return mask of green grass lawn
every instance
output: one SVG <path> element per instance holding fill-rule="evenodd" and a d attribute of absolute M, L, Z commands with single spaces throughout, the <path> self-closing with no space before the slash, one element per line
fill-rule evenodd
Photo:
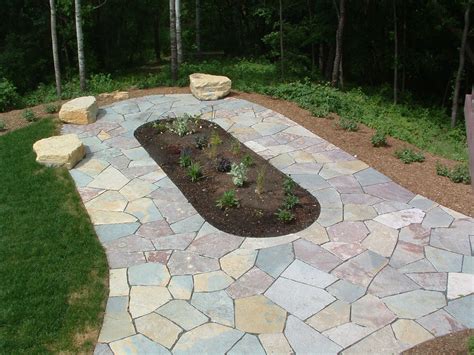
<path fill-rule="evenodd" d="M 104 306 L 107 294 L 107 266 L 105 254 L 96 236 L 87 214 L 81 204 L 80 198 L 67 171 L 63 169 L 46 168 L 36 163 L 32 145 L 36 140 L 53 135 L 55 131 L 55 125 L 51 119 L 46 119 L 0 137 L 0 354 L 20 353 L 75 352 L 90 351 L 94 346 L 96 330 L 101 326 Z"/>

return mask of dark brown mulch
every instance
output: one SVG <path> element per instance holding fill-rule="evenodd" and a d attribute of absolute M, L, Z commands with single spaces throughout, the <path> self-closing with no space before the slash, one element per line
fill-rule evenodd
<path fill-rule="evenodd" d="M 469 185 L 452 183 L 448 178 L 436 175 L 436 161 L 440 162 L 451 167 L 455 165 L 455 161 L 439 157 L 425 152 L 425 162 L 406 165 L 392 155 L 397 150 L 404 147 L 414 147 L 404 142 L 394 138 L 388 137 L 389 147 L 381 148 L 373 148 L 370 142 L 370 138 L 375 131 L 361 124 L 358 132 L 348 132 L 336 129 L 334 124 L 335 120 L 315 118 L 310 112 L 299 107 L 294 103 L 258 94 L 250 93 L 233 92 L 232 96 L 260 104 L 284 115 L 297 122 L 321 137 L 360 159 L 389 177 L 402 186 L 413 192 L 427 197 L 443 205 L 461 213 L 474 217 L 474 194 L 472 189 Z M 160 87 L 151 89 L 142 90 L 134 89 L 129 91 L 131 98 L 157 94 L 190 93 L 189 88 L 169 87 Z M 0 113 L 0 118 L 6 122 L 8 130 L 0 133 L 0 135 L 29 124 L 21 116 L 22 109 L 9 112 Z M 100 106 L 111 104 L 115 101 L 111 98 L 97 100 Z M 31 108 L 45 117 L 44 104 Z"/>
<path fill-rule="evenodd" d="M 468 345 L 469 338 L 474 335 L 474 329 L 470 329 L 450 334 L 427 341 L 416 346 L 402 353 L 408 355 L 440 354 L 458 355 L 462 355 L 469 354 Z"/>
<path fill-rule="evenodd" d="M 314 197 L 298 185 L 294 188 L 293 192 L 299 199 L 299 203 L 293 210 L 295 219 L 287 224 L 278 220 L 275 214 L 282 205 L 285 198 L 283 184 L 286 176 L 244 145 L 239 143 L 228 133 L 220 127 L 204 120 L 197 120 L 193 133 L 181 137 L 167 130 L 161 133 L 150 123 L 140 127 L 135 132 L 135 136 L 150 155 L 162 168 L 200 214 L 213 226 L 223 231 L 236 235 L 247 237 L 273 237 L 297 232 L 311 225 L 320 214 L 320 205 Z M 234 163 L 240 163 L 247 154 L 253 159 L 253 164 L 248 170 L 248 180 L 243 187 L 237 187 L 233 184 L 231 176 L 227 173 L 217 171 L 217 165 L 222 158 Z M 180 153 L 185 148 L 190 152 L 193 162 L 198 162 L 202 168 L 202 179 L 192 183 L 185 168 L 179 166 Z M 236 208 L 221 209 L 216 206 L 216 201 L 222 196 L 224 192 L 234 189 L 240 206 Z M 212 150 L 209 146 L 199 150 L 196 146 L 196 137 L 204 137 L 208 139 L 217 132 L 222 141 L 221 145 L 215 145 L 216 151 L 211 154 Z M 263 193 L 256 193 L 256 181 L 257 175 L 263 168 L 265 172 Z M 232 149 L 232 145 L 239 145 L 239 149 Z"/>

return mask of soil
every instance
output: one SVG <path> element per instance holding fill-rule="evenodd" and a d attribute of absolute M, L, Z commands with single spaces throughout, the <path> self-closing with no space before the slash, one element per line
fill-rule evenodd
<path fill-rule="evenodd" d="M 278 220 L 275 214 L 282 205 L 285 198 L 283 187 L 286 176 L 244 145 L 240 143 L 227 132 L 220 127 L 204 120 L 197 120 L 192 125 L 192 133 L 181 137 L 167 129 L 160 133 L 158 129 L 153 127 L 153 123 L 144 124 L 135 131 L 135 136 L 150 155 L 163 169 L 203 218 L 215 227 L 225 232 L 244 237 L 275 237 L 300 231 L 312 224 L 320 214 L 320 206 L 317 200 L 308 192 L 296 184 L 293 192 L 299 199 L 299 203 L 292 211 L 295 217 L 293 221 L 286 223 Z M 253 164 L 248 168 L 247 181 L 242 187 L 237 187 L 233 184 L 231 176 L 225 172 L 218 172 L 217 167 L 222 158 L 234 163 L 240 163 L 247 154 L 252 158 Z M 186 168 L 180 167 L 179 159 L 184 148 L 190 153 L 193 162 L 199 163 L 202 168 L 202 178 L 192 183 Z M 216 201 L 228 190 L 236 190 L 236 196 L 241 206 L 232 208 L 222 209 L 216 206 Z M 214 146 L 215 151 L 208 145 L 202 149 L 196 148 L 196 137 L 204 137 L 207 141 L 217 133 L 223 143 Z M 256 183 L 257 175 L 263 168 L 265 172 L 262 194 L 256 192 Z M 169 125 L 171 120 L 159 121 Z M 240 148 L 231 149 L 236 146 Z"/>
<path fill-rule="evenodd" d="M 251 93 L 234 92 L 231 95 L 237 98 L 241 98 L 264 106 L 286 116 L 302 125 L 314 133 L 353 155 L 384 174 L 402 186 L 413 192 L 424 196 L 440 204 L 467 215 L 474 217 L 474 193 L 472 187 L 468 185 L 452 183 L 448 178 L 436 175 L 436 162 L 438 161 L 452 168 L 457 162 L 424 152 L 425 159 L 423 163 L 404 164 L 398 159 L 394 157 L 394 152 L 400 148 L 409 147 L 418 151 L 418 149 L 405 142 L 389 137 L 388 139 L 389 147 L 373 148 L 369 141 L 375 130 L 360 124 L 358 132 L 348 132 L 334 128 L 338 118 L 335 114 L 325 119 L 315 118 L 309 111 L 299 108 L 297 104 L 263 95 Z M 7 131 L 0 132 L 0 136 L 15 129 L 23 127 L 30 124 L 21 117 L 22 110 L 16 110 L 0 114 L 0 119 L 6 121 Z M 190 93 L 189 88 L 169 87 L 160 87 L 146 90 L 130 89 L 130 98 L 158 94 Z M 57 114 L 49 115 L 44 113 L 44 104 L 30 108 L 42 117 L 51 116 L 57 118 Z M 102 99 L 98 98 L 99 107 L 110 104 L 117 100 L 110 98 Z M 59 100 L 56 104 L 62 104 Z"/>
<path fill-rule="evenodd" d="M 469 337 L 474 336 L 474 329 L 469 329 L 458 332 L 450 334 L 427 341 L 416 346 L 402 353 L 405 355 L 440 354 L 459 355 L 469 354 L 468 345 Z"/>

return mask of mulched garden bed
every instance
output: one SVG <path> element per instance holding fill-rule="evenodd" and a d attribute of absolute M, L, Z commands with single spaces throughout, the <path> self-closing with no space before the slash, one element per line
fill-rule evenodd
<path fill-rule="evenodd" d="M 287 176 L 272 166 L 265 160 L 237 140 L 220 127 L 204 120 L 189 119 L 192 132 L 182 136 L 169 130 L 173 120 L 169 119 L 145 124 L 135 131 L 135 137 L 178 187 L 202 217 L 215 227 L 223 231 L 236 235 L 247 237 L 274 237 L 301 231 L 313 223 L 320 214 L 320 206 L 317 200 L 307 191 L 296 184 L 290 193 L 284 191 L 284 185 L 288 180 Z M 218 166 L 230 168 L 228 162 L 238 164 L 247 160 L 252 161 L 247 171 L 247 180 L 242 187 L 235 186 L 230 173 L 218 171 Z M 293 221 L 287 222 L 280 221 L 276 214 L 291 193 L 298 198 L 299 203 L 289 210 L 294 217 Z M 181 156 L 189 156 L 193 163 L 198 163 L 202 169 L 202 177 L 193 183 L 188 173 L 189 169 L 179 165 Z M 234 190 L 239 206 L 227 208 L 216 207 L 217 201 L 228 190 Z M 257 185 L 257 177 L 264 170 L 263 183 Z M 197 141 L 201 140 L 203 147 L 199 149 Z M 257 193 L 259 185 L 262 191 Z"/>

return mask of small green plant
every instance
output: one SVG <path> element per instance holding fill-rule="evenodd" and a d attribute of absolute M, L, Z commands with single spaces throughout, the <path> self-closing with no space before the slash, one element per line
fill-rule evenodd
<path fill-rule="evenodd" d="M 60 106 L 55 104 L 47 104 L 44 109 L 46 114 L 53 114 L 59 112 Z"/>
<path fill-rule="evenodd" d="M 239 202 L 237 198 L 236 199 L 236 194 L 235 190 L 229 190 L 225 192 L 224 193 L 221 198 L 219 198 L 216 202 L 216 206 L 222 209 L 237 207 L 239 206 Z"/>
<path fill-rule="evenodd" d="M 3 112 L 15 107 L 15 106 L 19 104 L 20 100 L 20 96 L 18 95 L 16 87 L 8 80 L 4 78 L 0 78 L 0 112 Z"/>
<path fill-rule="evenodd" d="M 208 154 L 211 159 L 213 159 L 216 157 L 217 153 L 217 148 L 221 143 L 222 145 L 222 140 L 217 131 L 215 130 L 214 130 L 211 135 L 210 139 L 209 140 L 209 144 L 210 148 Z"/>
<path fill-rule="evenodd" d="M 425 159 L 424 155 L 420 152 L 416 152 L 409 148 L 403 148 L 405 149 L 398 150 L 395 152 L 395 156 L 401 160 L 406 164 L 409 164 L 415 162 L 423 162 Z"/>
<path fill-rule="evenodd" d="M 338 123 L 338 127 L 344 130 L 352 132 L 356 132 L 358 129 L 359 128 L 357 123 L 353 120 L 344 118 L 341 118 Z"/>
<path fill-rule="evenodd" d="M 455 183 L 459 183 L 470 184 L 471 178 L 468 165 L 465 163 L 461 163 L 457 165 L 452 169 L 444 165 L 437 161 L 436 166 L 436 171 L 438 175 L 447 177 Z"/>
<path fill-rule="evenodd" d="M 296 196 L 292 194 L 288 194 L 285 198 L 283 205 L 283 208 L 288 210 L 292 210 L 298 203 L 299 205 L 299 198 Z"/>
<path fill-rule="evenodd" d="M 254 165 L 254 161 L 251 155 L 247 153 L 247 155 L 246 153 L 242 159 L 242 163 L 248 168 Z"/>
<path fill-rule="evenodd" d="M 231 163 L 228 159 L 224 158 L 222 158 L 218 161 L 217 166 L 217 171 L 222 172 L 229 172 L 231 169 Z"/>
<path fill-rule="evenodd" d="M 153 123 L 152 126 L 159 134 L 163 133 L 167 131 L 168 127 L 164 122 L 157 121 Z"/>
<path fill-rule="evenodd" d="M 29 122 L 33 122 L 37 120 L 37 116 L 36 115 L 33 111 L 29 109 L 25 109 L 22 113 L 22 117 Z"/>
<path fill-rule="evenodd" d="M 192 182 L 196 182 L 200 179 L 202 178 L 202 169 L 199 163 L 197 162 L 192 162 L 187 168 L 187 176 L 190 177 L 190 178 Z"/>
<path fill-rule="evenodd" d="M 278 211 L 274 214 L 277 216 L 278 220 L 284 223 L 289 223 L 294 220 L 295 217 L 293 213 L 290 211 L 286 209 L 278 209 Z"/>
<path fill-rule="evenodd" d="M 371 142 L 374 147 L 382 147 L 387 146 L 386 134 L 383 131 L 377 130 L 375 134 L 371 137 Z"/>
<path fill-rule="evenodd" d="M 189 121 L 191 117 L 188 115 L 183 115 L 185 116 L 175 118 L 168 126 L 169 131 L 170 131 L 182 137 L 192 132 L 190 130 L 189 127 Z"/>
<path fill-rule="evenodd" d="M 260 195 L 263 194 L 264 190 L 265 181 L 266 171 L 265 167 L 263 167 L 257 172 L 256 183 L 256 187 L 255 192 Z"/>
<path fill-rule="evenodd" d="M 283 189 L 285 193 L 286 194 L 288 195 L 293 193 L 294 188 L 296 187 L 296 183 L 294 181 L 291 177 L 286 177 L 283 183 Z"/>
<path fill-rule="evenodd" d="M 208 139 L 206 136 L 202 136 L 200 135 L 195 137 L 195 145 L 197 149 L 201 150 L 208 146 Z"/>
<path fill-rule="evenodd" d="M 242 163 L 242 162 L 238 164 L 234 163 L 231 165 L 231 170 L 229 173 L 232 177 L 233 184 L 240 187 L 244 185 L 244 184 L 247 180 L 247 168 L 244 163 Z"/>
<path fill-rule="evenodd" d="M 231 143 L 231 151 L 234 155 L 238 155 L 240 153 L 241 149 L 241 144 L 239 140 L 237 139 L 233 139 Z"/>
<path fill-rule="evenodd" d="M 469 355 L 474 355 L 474 336 L 470 336 L 468 342 L 468 347 Z"/>
<path fill-rule="evenodd" d="M 2 131 L 6 130 L 6 125 L 4 121 L 2 120 L 0 120 L 0 131 Z"/>
<path fill-rule="evenodd" d="M 179 165 L 184 168 L 186 168 L 190 166 L 192 162 L 190 149 L 189 149 L 186 148 L 181 151 L 179 159 Z"/>

